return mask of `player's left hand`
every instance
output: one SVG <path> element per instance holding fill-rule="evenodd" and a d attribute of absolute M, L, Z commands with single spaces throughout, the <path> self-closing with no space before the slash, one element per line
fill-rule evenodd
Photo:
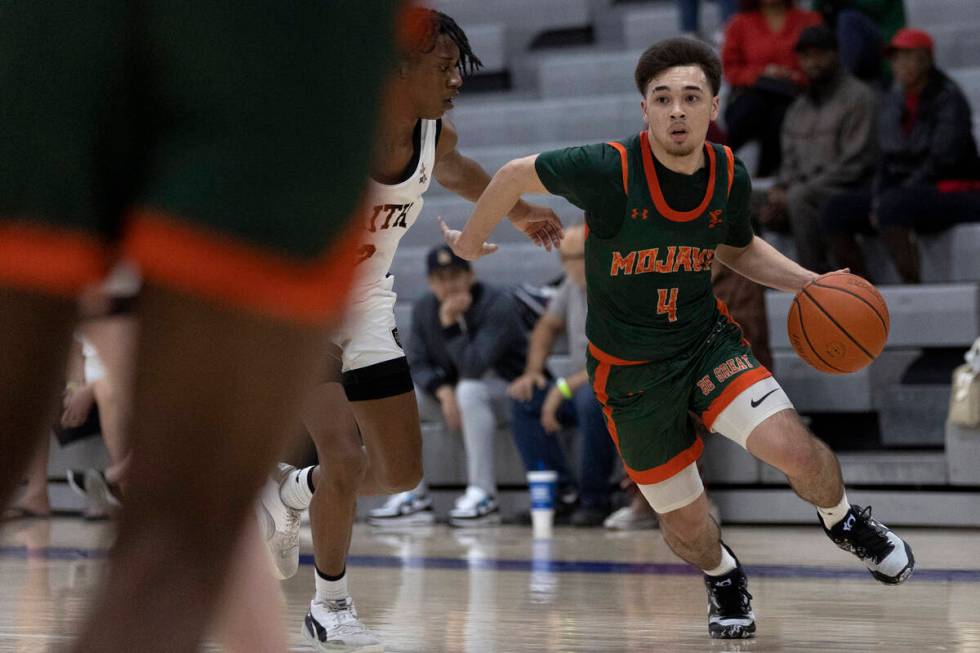
<path fill-rule="evenodd" d="M 483 256 L 497 251 L 498 247 L 496 244 L 484 242 L 479 248 L 470 248 L 461 243 L 462 231 L 449 228 L 441 216 L 436 219 L 440 226 L 445 243 L 449 246 L 456 255 L 465 260 L 474 261 Z"/>
<path fill-rule="evenodd" d="M 556 386 L 552 386 L 548 393 L 542 405 L 540 421 L 545 431 L 550 434 L 556 433 L 561 429 L 561 425 L 557 417 L 557 413 L 563 398 Z"/>
<path fill-rule="evenodd" d="M 552 209 L 519 201 L 508 217 L 512 224 L 530 238 L 536 245 L 544 247 L 549 252 L 559 247 L 564 234 L 563 228 L 560 218 Z"/>

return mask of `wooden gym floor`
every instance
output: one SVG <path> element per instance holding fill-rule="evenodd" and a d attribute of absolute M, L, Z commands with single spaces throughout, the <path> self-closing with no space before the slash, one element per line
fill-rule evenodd
<path fill-rule="evenodd" d="M 705 595 L 700 577 L 670 554 L 657 531 L 624 533 L 560 528 L 551 542 L 532 542 L 529 528 L 508 526 L 466 531 L 440 526 L 386 533 L 358 525 L 349 568 L 352 591 L 363 620 L 383 636 L 388 652 L 471 653 L 538 651 L 597 653 L 612 652 L 751 651 L 755 652 L 980 651 L 980 533 L 974 530 L 899 529 L 915 549 L 918 571 L 904 586 L 890 587 L 877 584 L 854 559 L 833 547 L 815 523 L 812 527 L 726 527 L 725 538 L 748 569 L 758 624 L 757 639 L 737 642 L 712 641 L 706 634 Z M 65 644 L 76 627 L 102 569 L 111 527 L 71 518 L 6 523 L 0 537 L 0 651 L 35 652 Z M 293 650 L 307 651 L 298 633 L 313 586 L 309 533 L 305 528 L 301 573 L 282 584 L 287 597 Z"/>

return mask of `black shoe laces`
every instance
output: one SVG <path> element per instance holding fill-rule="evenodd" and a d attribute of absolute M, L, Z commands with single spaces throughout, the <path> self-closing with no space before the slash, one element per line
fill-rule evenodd
<path fill-rule="evenodd" d="M 731 583 L 727 585 L 720 585 L 718 580 L 709 579 L 712 601 L 716 608 L 719 615 L 724 617 L 742 615 L 746 614 L 750 608 L 750 600 L 754 597 L 747 591 L 747 580 L 744 574 L 740 574 L 733 578 Z"/>
<path fill-rule="evenodd" d="M 863 560 L 870 559 L 876 564 L 880 563 L 894 548 L 893 543 L 887 538 L 887 530 L 871 516 L 871 505 L 862 509 L 855 505 L 855 520 L 851 527 L 850 531 L 844 531 L 842 526 L 840 532 L 836 533 L 834 539 L 838 545 L 853 553 Z"/>

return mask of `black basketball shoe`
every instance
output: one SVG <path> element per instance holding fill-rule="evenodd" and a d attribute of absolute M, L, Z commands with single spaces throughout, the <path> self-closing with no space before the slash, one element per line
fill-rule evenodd
<path fill-rule="evenodd" d="M 704 575 L 704 581 L 708 596 L 708 625 L 710 636 L 716 639 L 744 639 L 754 637 L 756 629 L 755 619 L 751 604 L 752 597 L 747 588 L 747 578 L 741 565 L 736 559 L 736 569 L 722 576 L 714 576 Z M 734 557 L 734 553 L 722 542 L 723 547 Z"/>
<path fill-rule="evenodd" d="M 883 524 L 871 516 L 871 506 L 864 508 L 857 505 L 852 505 L 847 515 L 830 529 L 823 527 L 828 536 L 838 547 L 855 555 L 864 563 L 873 577 L 884 584 L 898 584 L 907 580 L 914 570 L 915 560 L 910 546 Z"/>

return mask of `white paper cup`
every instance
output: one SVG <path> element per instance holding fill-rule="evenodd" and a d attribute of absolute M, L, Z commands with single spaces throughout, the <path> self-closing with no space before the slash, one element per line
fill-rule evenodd
<path fill-rule="evenodd" d="M 553 536 L 554 510 L 557 482 L 557 472 L 553 470 L 528 471 L 527 478 L 529 488 L 533 533 L 534 539 L 549 539 Z"/>

